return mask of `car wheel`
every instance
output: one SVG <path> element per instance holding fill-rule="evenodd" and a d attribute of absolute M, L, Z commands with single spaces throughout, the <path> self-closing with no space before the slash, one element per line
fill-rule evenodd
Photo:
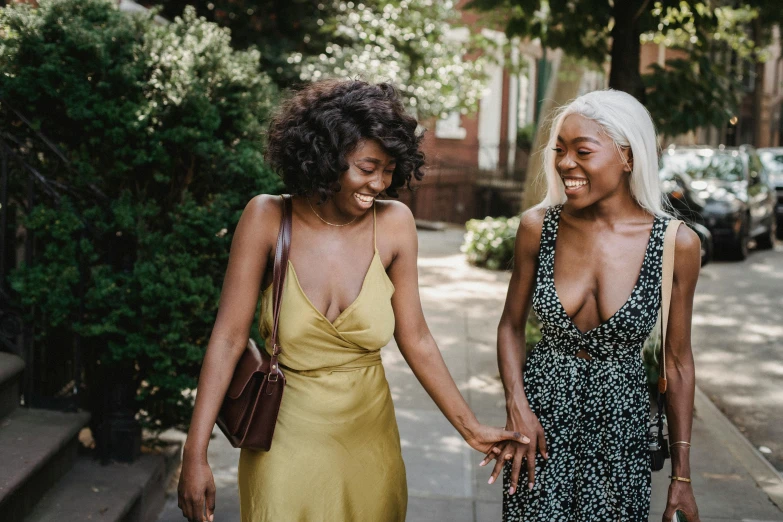
<path fill-rule="evenodd" d="M 727 255 L 729 259 L 739 261 L 745 260 L 747 258 L 749 249 L 748 242 L 749 244 L 748 227 L 749 225 L 747 217 L 743 216 L 738 237 L 736 238 L 728 244 Z"/>
<path fill-rule="evenodd" d="M 783 219 L 781 220 L 776 220 L 776 233 L 777 239 L 783 240 Z"/>
<path fill-rule="evenodd" d="M 756 244 L 758 249 L 762 250 L 766 250 L 774 248 L 775 239 L 776 235 L 776 222 L 774 219 L 770 221 L 770 226 L 767 232 L 756 238 Z"/>

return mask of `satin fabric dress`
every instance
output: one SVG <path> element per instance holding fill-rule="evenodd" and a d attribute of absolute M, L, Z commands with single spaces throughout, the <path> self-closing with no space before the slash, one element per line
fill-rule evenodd
<path fill-rule="evenodd" d="M 332 322 L 315 308 L 300 286 L 293 263 L 289 261 L 279 318 L 280 363 L 287 380 L 271 448 L 268 452 L 241 450 L 238 476 L 242 522 L 400 522 L 405 520 L 407 504 L 407 485 L 398 429 L 389 388 L 379 352 L 392 338 L 395 324 L 391 301 L 394 287 L 386 273 L 376 247 L 357 299 Z M 261 333 L 268 341 L 272 324 L 272 291 L 269 287 L 261 296 Z"/>

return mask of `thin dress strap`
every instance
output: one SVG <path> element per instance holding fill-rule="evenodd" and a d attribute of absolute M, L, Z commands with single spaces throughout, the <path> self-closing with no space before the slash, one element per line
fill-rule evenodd
<path fill-rule="evenodd" d="M 377 252 L 377 240 L 376 235 L 377 237 L 376 215 L 376 204 L 377 203 L 373 202 L 373 233 L 374 251 Z"/>
<path fill-rule="evenodd" d="M 548 254 L 554 257 L 554 247 L 557 236 L 559 226 L 560 216 L 562 209 L 562 205 L 555 205 L 546 209 L 540 241 L 539 258 L 542 254 L 546 255 Z"/>
<path fill-rule="evenodd" d="M 546 209 L 541 231 L 537 271 L 537 282 L 546 281 L 552 281 L 554 270 L 554 250 L 557 233 L 557 228 L 559 220 L 559 214 L 562 208 L 561 204 Z M 541 291 L 542 285 L 536 284 L 537 292 Z"/>

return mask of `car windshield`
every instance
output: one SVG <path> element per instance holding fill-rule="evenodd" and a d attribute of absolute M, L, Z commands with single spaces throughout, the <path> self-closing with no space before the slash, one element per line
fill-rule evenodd
<path fill-rule="evenodd" d="M 783 174 L 783 152 L 777 152 L 765 151 L 759 154 L 759 155 L 765 168 L 772 173 L 779 174 Z"/>
<path fill-rule="evenodd" d="M 743 162 L 741 156 L 735 151 L 723 151 L 708 149 L 703 150 L 664 152 L 661 159 L 661 178 L 670 179 L 677 174 L 686 174 L 695 180 L 710 179 L 725 181 L 739 181 L 743 179 Z"/>

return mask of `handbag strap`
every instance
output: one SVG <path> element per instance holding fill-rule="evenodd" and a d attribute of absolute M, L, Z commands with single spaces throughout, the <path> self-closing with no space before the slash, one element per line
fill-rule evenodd
<path fill-rule="evenodd" d="M 292 204 L 290 195 L 282 195 L 283 205 L 283 213 L 277 241 L 273 271 L 273 322 L 272 333 L 270 341 L 272 345 L 270 381 L 275 382 L 278 376 L 278 357 L 281 351 L 278 341 L 278 328 L 280 311 L 284 286 L 288 264 L 292 230 Z"/>
<path fill-rule="evenodd" d="M 665 393 L 667 389 L 666 368 L 665 356 L 666 350 L 666 339 L 673 281 L 673 273 L 677 231 L 682 221 L 680 220 L 670 220 L 665 231 L 664 238 L 662 276 L 662 291 L 661 314 L 662 335 L 661 336 L 661 358 L 660 372 L 658 386 L 660 393 Z"/>

